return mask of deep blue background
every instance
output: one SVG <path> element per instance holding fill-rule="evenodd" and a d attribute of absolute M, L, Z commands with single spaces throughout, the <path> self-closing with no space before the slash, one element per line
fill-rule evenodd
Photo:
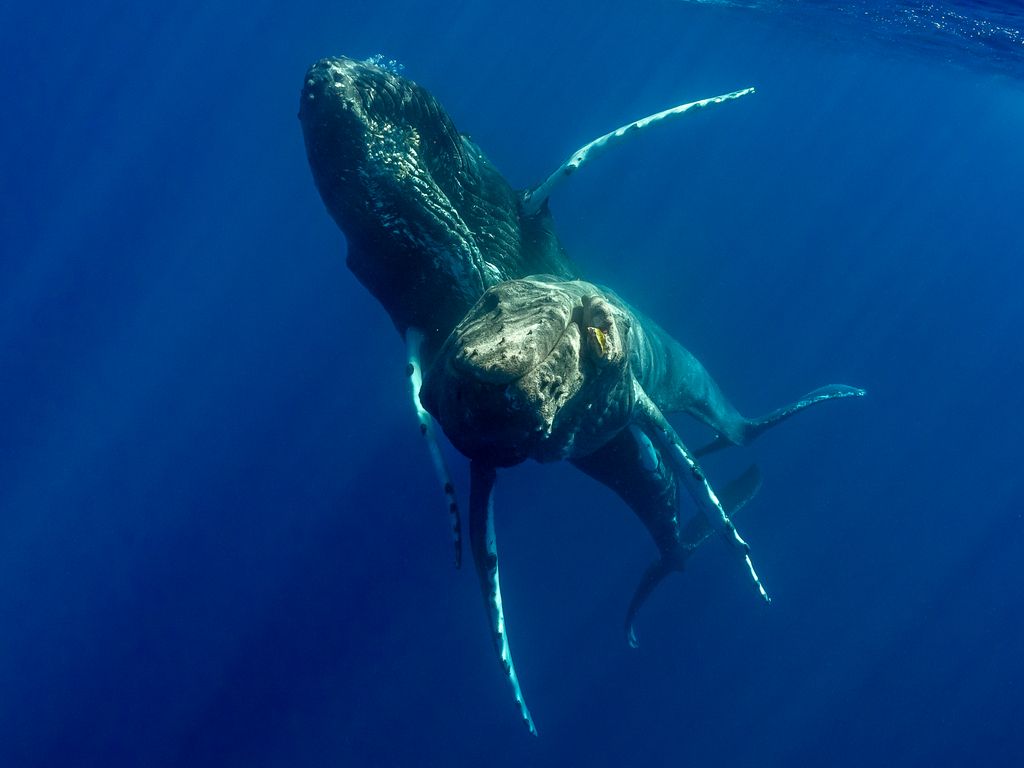
<path fill-rule="evenodd" d="M 0 765 L 434 766 L 695 765 L 1019 765 L 1024 759 L 1024 588 L 1020 457 L 1024 250 L 1024 88 L 1020 82 L 850 34 L 763 14 L 658 1 L 619 7 L 518 1 L 449 12 L 434 4 L 95 4 L 90 12 L 40 4 L 0 11 L 0 51 L 5 87 L 0 174 Z M 305 66 L 330 53 L 394 56 L 441 100 L 516 186 L 535 184 L 579 144 L 625 121 L 680 102 L 755 84 L 759 94 L 657 130 L 579 173 L 552 204 L 565 242 L 589 278 L 606 282 L 665 325 L 702 358 L 741 409 L 757 414 L 832 380 L 865 386 L 870 398 L 818 408 L 707 466 L 720 483 L 754 459 L 766 475 L 761 494 L 739 522 L 775 602 L 762 607 L 738 563 L 716 542 L 657 594 L 641 617 L 641 650 L 629 651 L 620 627 L 627 600 L 654 547 L 620 501 L 567 466 L 524 466 L 501 474 L 497 516 L 512 650 L 542 737 L 523 733 L 493 657 L 475 577 L 452 568 L 445 513 L 410 411 L 401 342 L 381 311 L 344 267 L 344 243 L 311 184 L 295 112 Z M 678 425 L 695 443 L 707 435 L 682 419 Z"/>

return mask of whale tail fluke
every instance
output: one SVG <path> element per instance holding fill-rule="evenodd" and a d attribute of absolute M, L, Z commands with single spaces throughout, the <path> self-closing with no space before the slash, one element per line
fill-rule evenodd
<path fill-rule="evenodd" d="M 639 644 L 635 629 L 635 618 L 641 607 L 665 577 L 675 571 L 682 571 L 690 554 L 715 532 L 703 515 L 697 514 L 692 517 L 680 532 L 679 545 L 673 553 L 660 557 L 645 570 L 629 604 L 625 621 L 626 638 L 631 648 L 638 648 Z M 730 518 L 747 505 L 759 490 L 762 482 L 762 475 L 757 465 L 751 465 L 738 477 L 719 492 L 719 499 Z"/>
<path fill-rule="evenodd" d="M 832 384 L 815 389 L 797 400 L 779 408 L 759 418 L 747 419 L 741 428 L 739 439 L 731 438 L 721 434 L 709 443 L 693 452 L 695 456 L 701 457 L 731 445 L 747 445 L 763 432 L 787 419 L 796 413 L 812 405 L 831 400 L 852 397 L 862 397 L 866 395 L 866 389 L 840 384 Z"/>

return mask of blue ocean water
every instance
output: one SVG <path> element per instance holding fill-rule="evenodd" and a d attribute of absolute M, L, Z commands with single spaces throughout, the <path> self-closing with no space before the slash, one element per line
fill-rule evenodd
<path fill-rule="evenodd" d="M 182 766 L 947 765 L 1024 763 L 1023 483 L 1020 472 L 1024 225 L 1024 18 L 1013 3 L 692 3 L 658 0 L 636 4 L 479 3 L 458 10 L 423 4 L 113 3 L 0 9 L 5 105 L 0 161 L 0 766 Z M 668 105 L 755 84 L 758 94 L 652 132 L 582 170 L 551 204 L 562 238 L 588 277 L 613 286 L 693 349 L 742 411 L 757 414 L 832 380 L 867 387 L 868 399 L 822 406 L 706 464 L 716 479 L 757 461 L 766 482 L 740 523 L 775 602 L 764 607 L 725 548 L 712 543 L 654 596 L 640 618 L 641 648 L 628 649 L 620 625 L 634 584 L 655 550 L 620 500 L 566 465 L 526 465 L 501 473 L 497 508 L 505 605 L 516 663 L 541 736 L 523 732 L 494 660 L 475 576 L 452 568 L 446 516 L 407 401 L 403 346 L 383 311 L 344 268 L 344 242 L 313 187 L 295 114 L 305 66 L 335 53 L 392 58 L 431 90 L 517 187 L 534 185 L 585 140 Z M 678 428 L 695 443 L 708 435 L 681 418 Z M 465 499 L 466 467 L 450 452 Z"/>

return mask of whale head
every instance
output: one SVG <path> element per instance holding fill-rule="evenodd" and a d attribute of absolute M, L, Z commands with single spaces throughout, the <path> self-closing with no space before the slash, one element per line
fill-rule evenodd
<path fill-rule="evenodd" d="M 446 334 L 488 286 L 506 278 L 541 271 L 564 272 L 566 261 L 546 216 L 520 221 L 517 195 L 471 140 L 461 135 L 444 109 L 426 89 L 376 62 L 336 57 L 319 60 L 307 70 L 300 98 L 299 117 L 314 181 L 330 214 L 347 238 L 349 267 L 384 306 L 402 333 L 410 326 Z"/>
<path fill-rule="evenodd" d="M 529 458 L 546 461 L 584 456 L 600 447 L 627 424 L 633 405 L 633 386 L 628 350 L 630 323 L 628 315 L 595 286 L 584 282 L 531 278 L 503 282 L 489 289 L 450 334 L 426 375 L 421 399 L 456 447 L 467 456 L 498 466 L 510 466 Z"/>

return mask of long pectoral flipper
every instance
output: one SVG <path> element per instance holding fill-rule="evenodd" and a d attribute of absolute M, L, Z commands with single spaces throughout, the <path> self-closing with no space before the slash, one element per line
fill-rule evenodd
<path fill-rule="evenodd" d="M 531 216 L 539 211 L 554 189 L 577 169 L 607 148 L 617 143 L 628 135 L 669 118 L 755 93 L 753 86 L 737 91 L 676 106 L 629 123 L 590 142 L 577 150 L 553 173 L 542 184 L 524 194 L 521 205 L 524 215 Z"/>
<path fill-rule="evenodd" d="M 421 435 L 425 438 L 437 476 L 446 498 L 453 541 L 456 568 L 461 568 L 461 523 L 459 509 L 451 476 L 434 432 L 432 416 L 425 410 L 420 400 L 420 392 L 422 385 L 422 368 L 421 353 L 424 333 L 410 326 L 406 333 L 407 357 L 413 404 L 417 414 Z"/>
<path fill-rule="evenodd" d="M 674 468 L 677 478 L 693 497 L 699 510 L 705 517 L 712 529 L 720 532 L 728 543 L 742 554 L 750 575 L 763 598 L 770 603 L 770 599 L 753 566 L 749 553 L 750 547 L 739 534 L 723 507 L 699 464 L 657 407 L 648 396 L 638 382 L 634 381 L 636 413 L 646 427 L 645 431 L 655 437 L 666 459 Z"/>
<path fill-rule="evenodd" d="M 469 535 L 473 557 L 483 593 L 494 645 L 522 717 L 530 732 L 536 735 L 537 731 L 524 699 L 515 670 L 511 654 L 505 625 L 499 579 L 498 560 L 493 515 L 493 490 L 496 478 L 495 467 L 473 460 L 470 466 L 471 474 Z"/>

